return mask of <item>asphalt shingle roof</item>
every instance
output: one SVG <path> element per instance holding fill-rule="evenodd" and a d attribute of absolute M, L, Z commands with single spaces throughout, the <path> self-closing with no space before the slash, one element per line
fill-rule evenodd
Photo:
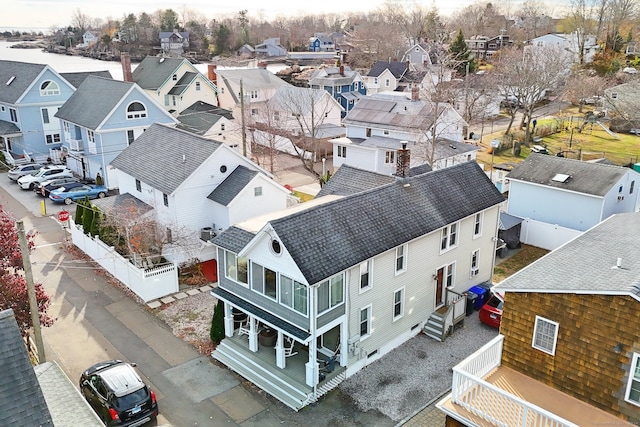
<path fill-rule="evenodd" d="M 89 129 L 96 130 L 99 126 L 109 115 L 113 111 L 114 107 L 120 103 L 125 95 L 133 88 L 134 83 L 104 78 L 90 75 L 82 83 L 73 94 L 62 106 L 55 115 L 57 118 L 68 121 Z"/>
<path fill-rule="evenodd" d="M 632 294 L 640 301 L 640 246 L 637 241 L 640 234 L 640 213 L 625 213 L 612 216 L 568 243 L 553 251 L 518 272 L 496 286 L 506 291 L 532 292 L 553 292 L 587 294 L 605 294 L 609 295 Z M 622 259 L 620 268 L 615 268 L 618 258 Z"/>
<path fill-rule="evenodd" d="M 476 162 L 466 162 L 447 168 L 409 178 L 323 204 L 317 205 L 268 222 L 299 268 L 309 284 L 314 284 L 374 256 L 502 202 L 504 198 Z M 230 250 L 236 250 L 243 239 L 249 238 L 250 234 L 239 234 L 238 229 L 242 223 L 222 233 L 214 239 L 213 243 Z M 226 237 L 228 231 L 232 236 Z"/>
<path fill-rule="evenodd" d="M 208 199 L 218 203 L 224 206 L 227 206 L 251 181 L 258 173 L 258 171 L 249 169 L 243 166 L 239 166 L 229 174 L 230 175 L 208 195 Z"/>
<path fill-rule="evenodd" d="M 0 102 L 11 104 L 15 104 L 28 88 L 48 65 L 26 63 L 14 61 L 0 60 L 0 82 L 2 90 L 0 90 Z"/>
<path fill-rule="evenodd" d="M 404 75 L 407 70 L 407 65 L 405 62 L 391 61 L 376 61 L 373 65 L 369 72 L 367 76 L 376 77 L 380 76 L 387 68 L 394 76 L 394 77 L 399 78 Z"/>
<path fill-rule="evenodd" d="M 221 143 L 195 135 L 191 133 L 164 125 L 155 123 L 151 126 L 111 162 L 112 166 L 145 183 L 167 195 L 172 194 L 185 179 L 189 176 L 222 145 Z"/>
<path fill-rule="evenodd" d="M 132 72 L 132 78 L 135 83 L 145 90 L 156 90 L 162 86 L 165 82 L 169 80 L 180 66 L 187 59 L 170 58 L 151 56 L 146 56 Z"/>
<path fill-rule="evenodd" d="M 395 177 L 357 168 L 344 164 L 338 168 L 335 173 L 316 195 L 317 198 L 327 195 L 333 195 L 346 196 L 354 194 L 394 182 L 396 179 Z"/>
<path fill-rule="evenodd" d="M 187 89 L 192 82 L 196 79 L 198 74 L 194 72 L 185 72 L 184 74 L 176 83 L 168 93 L 170 95 L 174 95 L 179 96 L 183 94 Z"/>
<path fill-rule="evenodd" d="M 118 213 L 128 212 L 130 208 L 133 208 L 138 215 L 142 215 L 154 209 L 152 206 L 142 201 L 129 193 L 125 193 L 101 199 L 96 199 L 91 202 L 91 204 L 96 206 L 103 212 L 111 216 L 118 215 Z M 124 214 L 125 218 L 128 214 Z"/>
<path fill-rule="evenodd" d="M 27 352 L 12 309 L 0 311 L 0 365 L 3 369 L 0 369 L 0 426 L 23 427 L 37 427 L 54 426 L 53 421 Z"/>
<path fill-rule="evenodd" d="M 183 130 L 188 131 L 197 135 L 204 135 L 223 117 L 233 121 L 233 116 L 231 111 L 199 101 L 198 101 L 180 113 L 176 118 L 180 122 L 176 127 Z"/>
<path fill-rule="evenodd" d="M 110 79 L 112 79 L 112 76 L 108 70 L 102 71 L 78 72 L 59 73 L 60 75 L 76 88 L 78 88 L 86 78 L 90 75 Z"/>
<path fill-rule="evenodd" d="M 0 120 L 0 135 L 9 135 L 14 134 L 21 133 L 21 131 L 15 123 L 2 120 Z"/>
<path fill-rule="evenodd" d="M 515 180 L 544 185 L 550 187 L 599 196 L 603 196 L 630 170 L 623 167 L 599 163 L 593 163 L 542 154 L 532 153 L 521 163 L 516 166 L 507 176 L 510 180 Z M 558 174 L 569 175 L 568 180 L 555 182 L 553 178 Z"/>

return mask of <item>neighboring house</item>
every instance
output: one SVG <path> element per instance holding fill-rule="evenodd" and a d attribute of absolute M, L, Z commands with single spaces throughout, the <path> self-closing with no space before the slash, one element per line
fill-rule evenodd
<path fill-rule="evenodd" d="M 74 88 L 78 88 L 86 78 L 90 75 L 103 78 L 112 79 L 112 74 L 107 70 L 102 71 L 80 72 L 75 72 L 59 73 L 62 77 L 74 86 Z"/>
<path fill-rule="evenodd" d="M 400 179 L 388 184 L 344 197 L 329 195 L 302 204 L 292 209 L 237 224 L 216 237 L 213 242 L 218 248 L 219 281 L 212 293 L 225 303 L 225 337 L 211 355 L 287 405 L 297 410 L 315 401 L 345 378 L 349 377 L 419 333 L 436 310 L 451 313 L 450 303 L 471 287 L 490 279 L 493 266 L 499 204 L 504 200 L 476 163 L 470 162 L 446 169 Z M 237 319 L 246 317 L 239 327 L 234 324 L 234 312 Z"/>
<path fill-rule="evenodd" d="M 640 128 L 640 109 L 638 109 L 640 93 L 640 81 L 634 80 L 611 87 L 604 90 L 604 98 L 603 107 L 613 117 L 617 118 L 616 123 L 618 129 L 628 131 L 634 128 Z"/>
<path fill-rule="evenodd" d="M 140 87 L 134 83 L 88 76 L 66 102 L 55 112 L 55 117 L 61 121 L 60 130 L 64 140 L 63 150 L 66 154 L 67 167 L 85 179 L 95 179 L 99 173 L 108 189 L 117 188 L 118 183 L 111 175 L 109 164 L 118 154 L 138 137 L 153 123 L 174 124 L 178 122 Z M 161 152 L 163 148 L 159 145 L 156 149 Z"/>
<path fill-rule="evenodd" d="M 378 94 L 365 97 L 351 110 L 343 120 L 343 124 L 346 128 L 346 137 L 333 139 L 333 167 L 337 168 L 344 164 L 371 171 L 386 174 L 395 174 L 398 160 L 398 151 L 404 148 L 411 150 L 410 168 L 428 163 L 435 170 L 463 162 L 474 161 L 479 147 L 463 143 L 463 130 L 466 124 L 455 110 L 447 103 L 439 103 L 437 114 L 435 102 L 418 100 L 414 89 L 411 100 L 406 93 L 388 94 Z M 435 126 L 436 143 L 434 148 L 431 143 L 433 126 Z"/>
<path fill-rule="evenodd" d="M 239 48 L 236 52 L 236 54 L 240 56 L 253 57 L 255 56 L 256 52 L 254 47 L 248 44 L 245 44 Z"/>
<path fill-rule="evenodd" d="M 46 362 L 33 367 L 12 309 L 0 311 L 0 361 L 3 371 L 0 383 L 0 426 L 31 427 L 75 426 L 98 427 L 104 425 L 56 362 Z"/>
<path fill-rule="evenodd" d="M 640 296 L 637 279 L 640 275 L 640 248 L 637 244 L 637 237 L 640 233 L 640 213 L 616 214 L 498 284 L 495 290 L 505 296 L 499 336 L 453 368 L 452 393 L 436 404 L 447 416 L 446 426 L 577 426 L 604 425 L 631 426 L 640 424 L 640 344 L 638 340 L 638 313 L 640 309 Z"/>
<path fill-rule="evenodd" d="M 351 70 L 348 66 L 341 65 L 338 67 L 328 67 L 315 70 L 311 76 L 309 82 L 310 87 L 314 89 L 321 89 L 325 90 L 335 98 L 344 109 L 343 116 L 355 106 L 360 98 L 367 95 L 367 90 L 360 74 L 356 71 Z"/>
<path fill-rule="evenodd" d="M 574 32 L 570 34 L 559 34 L 553 33 L 540 36 L 530 40 L 528 44 L 529 46 L 536 47 L 559 46 L 571 54 L 571 58 L 575 63 L 579 63 L 579 55 L 581 39 L 584 39 L 583 53 L 584 63 L 589 63 L 593 62 L 593 56 L 601 49 L 598 45 L 596 36 L 590 35 L 578 34 Z"/>
<path fill-rule="evenodd" d="M 271 38 L 263 41 L 262 43 L 255 45 L 255 52 L 257 56 L 268 57 L 275 57 L 286 56 L 287 51 L 280 43 L 280 38 Z"/>
<path fill-rule="evenodd" d="M 512 46 L 513 42 L 507 34 L 501 34 L 493 37 L 481 36 L 475 36 L 465 41 L 466 44 L 469 50 L 475 59 L 480 60 L 490 61 L 494 55 L 501 49 Z"/>
<path fill-rule="evenodd" d="M 142 88 L 160 105 L 175 116 L 196 102 L 201 101 L 213 105 L 218 105 L 217 87 L 208 77 L 199 72 L 197 68 L 186 59 L 182 58 L 169 58 L 148 56 L 131 72 L 131 80 L 125 79 L 125 81 L 132 81 Z"/>
<path fill-rule="evenodd" d="M 43 162 L 51 156 L 51 150 L 60 149 L 62 141 L 60 122 L 55 116 L 56 112 L 74 93 L 75 87 L 60 74 L 47 65 L 0 60 L 0 81 L 2 85 L 0 92 L 0 146 L 14 157 L 29 156 Z"/>
<path fill-rule="evenodd" d="M 187 131 L 202 137 L 226 144 L 237 151 L 242 154 L 244 150 L 247 150 L 246 157 L 251 157 L 250 143 L 243 146 L 242 139 L 242 130 L 240 125 L 235 121 L 231 111 L 199 101 L 183 110 L 181 114 L 176 117 L 179 122 L 175 128 Z"/>
<path fill-rule="evenodd" d="M 368 95 L 387 91 L 395 91 L 400 84 L 400 82 L 409 69 L 407 62 L 387 61 L 376 61 L 371 68 L 367 75 L 362 77 L 366 87 Z"/>
<path fill-rule="evenodd" d="M 203 230 L 211 234 L 206 240 L 236 223 L 252 217 L 285 208 L 289 199 L 289 191 L 274 181 L 271 175 L 227 145 L 161 124 L 154 124 L 110 163 L 118 177 L 120 194 L 130 194 L 153 208 L 156 219 L 166 232 L 164 256 L 177 263 L 193 258 L 203 261 L 216 257 L 212 247 L 200 241 Z"/>
<path fill-rule="evenodd" d="M 407 50 L 404 54 L 402 58 L 402 62 L 404 63 L 408 62 L 412 65 L 416 65 L 426 68 L 438 62 L 437 61 L 436 58 L 432 58 L 432 46 L 424 43 L 418 43 L 413 46 Z"/>
<path fill-rule="evenodd" d="M 554 249 L 614 214 L 637 211 L 639 204 L 638 198 L 640 179 L 640 173 L 628 168 L 600 163 L 593 163 L 542 154 L 533 153 L 506 175 L 510 186 L 506 212 L 511 215 L 524 219 L 521 238 L 523 242 L 547 249 Z"/>
<path fill-rule="evenodd" d="M 240 118 L 242 114 L 241 108 L 244 103 L 245 112 L 249 114 L 253 114 L 254 104 L 259 105 L 254 108 L 260 108 L 260 105 L 265 103 L 275 92 L 277 88 L 290 85 L 286 82 L 271 72 L 264 68 L 241 69 L 227 70 L 220 70 L 213 67 L 209 67 L 209 78 L 214 81 L 219 90 L 218 96 L 219 102 L 219 106 L 225 109 L 233 111 L 234 117 Z M 244 95 L 244 101 L 241 97 L 241 90 Z"/>
<path fill-rule="evenodd" d="M 333 52 L 336 50 L 336 46 L 334 40 L 330 34 L 321 33 L 317 33 L 313 35 L 315 36 L 309 38 L 309 51 L 316 52 Z"/>
<path fill-rule="evenodd" d="M 160 43 L 160 47 L 162 52 L 167 55 L 175 56 L 182 55 L 189 46 L 189 32 L 181 32 L 175 29 L 171 32 L 159 32 Z"/>
<path fill-rule="evenodd" d="M 82 36 L 83 42 L 77 45 L 76 44 L 76 48 L 81 48 L 81 49 L 89 47 L 92 44 L 98 41 L 98 37 L 92 32 L 90 31 L 86 31 Z"/>

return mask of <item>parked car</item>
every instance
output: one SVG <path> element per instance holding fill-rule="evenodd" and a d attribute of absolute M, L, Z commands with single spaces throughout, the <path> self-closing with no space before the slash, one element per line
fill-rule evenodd
<path fill-rule="evenodd" d="M 50 179 L 62 177 L 73 177 L 73 172 L 69 169 L 63 166 L 45 166 L 31 174 L 20 177 L 17 181 L 21 188 L 25 190 L 32 190 L 42 182 Z"/>
<path fill-rule="evenodd" d="M 83 372 L 79 382 L 81 393 L 93 409 L 107 426 L 125 426 L 129 427 L 140 426 L 156 418 L 158 414 L 158 407 L 155 393 L 143 382 L 135 370 L 135 364 L 131 364 L 117 360 L 110 360 L 95 364 Z"/>
<path fill-rule="evenodd" d="M 632 67 L 626 67 L 621 70 L 625 73 L 630 74 L 638 74 L 638 70 L 636 68 Z"/>
<path fill-rule="evenodd" d="M 479 312 L 479 319 L 481 322 L 493 327 L 498 328 L 500 327 L 501 320 L 504 300 L 501 294 L 497 293 L 492 293 L 490 297 L 487 301 L 481 308 Z"/>
<path fill-rule="evenodd" d="M 8 178 L 13 181 L 16 181 L 23 176 L 28 175 L 39 170 L 44 165 L 37 163 L 29 163 L 25 164 L 18 165 L 8 171 Z"/>
<path fill-rule="evenodd" d="M 545 154 L 549 154 L 549 152 L 546 147 L 545 147 L 541 145 L 532 145 L 531 150 L 532 152 L 536 153 Z"/>
<path fill-rule="evenodd" d="M 48 197 L 51 190 L 53 190 L 64 186 L 68 188 L 72 185 L 75 186 L 83 185 L 79 178 L 75 177 L 63 177 L 61 178 L 57 178 L 45 181 L 35 188 L 34 189 L 35 193 L 44 197 Z"/>
<path fill-rule="evenodd" d="M 108 191 L 105 186 L 92 184 L 85 184 L 69 188 L 63 187 L 56 189 L 50 191 L 49 199 L 55 202 L 69 204 L 73 202 L 87 197 L 90 199 L 106 197 Z"/>

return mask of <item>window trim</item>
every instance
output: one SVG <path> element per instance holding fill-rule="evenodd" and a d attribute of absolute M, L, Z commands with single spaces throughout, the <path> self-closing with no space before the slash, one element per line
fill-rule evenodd
<path fill-rule="evenodd" d="M 629 377 L 626 388 L 625 393 L 625 401 L 636 406 L 640 406 L 640 395 L 637 401 L 631 399 L 630 397 L 632 386 L 634 381 L 638 383 L 638 388 L 640 388 L 640 353 L 633 352 L 629 373 Z M 639 374 L 636 378 L 636 371 Z"/>
<path fill-rule="evenodd" d="M 391 150 L 386 150 L 385 153 L 385 164 L 387 165 L 392 164 L 392 165 L 396 163 L 395 158 L 395 151 Z"/>
<path fill-rule="evenodd" d="M 408 245 L 406 243 L 395 248 L 395 274 L 398 275 L 406 272 L 407 268 Z M 401 260 L 401 264 L 399 268 L 398 261 Z M 402 250 L 402 254 L 399 254 L 399 250 Z"/>
<path fill-rule="evenodd" d="M 163 203 L 165 207 L 169 207 L 169 202 L 168 195 L 165 193 L 163 193 Z"/>
<path fill-rule="evenodd" d="M 320 283 L 317 289 L 316 296 L 316 309 L 318 315 L 324 314 L 345 303 L 345 278 L 343 273 L 339 273 L 321 282 Z M 341 299 L 332 305 L 332 292 L 334 283 L 332 282 L 340 276 L 342 282 Z M 321 311 L 319 305 L 320 301 L 319 292 L 321 287 L 326 284 L 328 288 L 328 295 L 327 293 L 329 299 L 327 308 Z"/>
<path fill-rule="evenodd" d="M 405 302 L 405 287 L 401 287 L 403 288 L 398 289 L 394 292 L 393 307 L 392 315 L 393 313 L 392 321 L 394 322 L 398 320 L 404 316 Z M 396 315 L 396 308 L 399 304 L 400 308 L 400 312 Z M 400 299 L 398 302 L 397 297 L 398 293 L 400 293 Z"/>
<path fill-rule="evenodd" d="M 126 108 L 126 120 L 134 120 L 141 119 L 149 117 L 148 116 L 147 108 L 143 102 L 135 100 L 129 103 Z M 132 107 L 138 103 L 144 109 L 140 110 L 131 110 Z"/>
<path fill-rule="evenodd" d="M 361 308 L 359 312 L 359 317 L 358 321 L 359 325 L 360 341 L 364 340 L 371 336 L 372 330 L 372 304 L 370 304 Z M 366 335 L 362 335 L 362 323 L 363 325 L 362 313 L 366 311 L 367 315 L 365 320 L 367 327 Z"/>
<path fill-rule="evenodd" d="M 558 335 L 559 323 L 553 321 L 544 317 L 536 315 L 535 319 L 533 335 L 532 340 L 532 347 L 543 352 L 551 355 L 555 355 L 557 340 Z M 545 322 L 545 323 L 554 327 L 553 344 L 551 349 L 546 348 L 541 344 L 537 341 L 538 335 L 538 328 L 541 322 Z"/>
<path fill-rule="evenodd" d="M 40 96 L 53 96 L 60 95 L 60 86 L 55 81 L 51 80 L 48 80 L 43 82 L 40 86 Z M 45 85 L 47 86 L 45 89 Z"/>
<path fill-rule="evenodd" d="M 142 191 L 141 182 L 139 179 L 135 179 L 135 186 L 137 191 L 140 192 Z"/>
<path fill-rule="evenodd" d="M 474 231 L 473 237 L 476 238 L 480 237 L 482 234 L 482 229 L 484 212 L 477 212 L 474 217 L 474 226 L 473 233 Z"/>
<path fill-rule="evenodd" d="M 359 293 L 363 293 L 373 288 L 372 280 L 372 276 L 373 264 L 372 259 L 359 263 Z M 366 274 L 366 285 L 363 286 L 363 279 Z M 364 267 L 366 270 L 362 271 Z"/>
<path fill-rule="evenodd" d="M 237 254 L 227 250 L 225 250 L 224 269 L 224 274 L 226 278 L 235 282 L 245 287 L 249 288 L 250 274 L 249 268 L 250 262 L 248 258 L 242 257 L 238 257 Z M 238 270 L 239 272 L 238 263 L 238 258 L 246 260 L 246 282 L 238 281 Z M 233 276 L 229 274 L 229 268 L 234 266 L 235 270 L 235 275 Z M 229 265 L 230 256 L 232 256 L 234 261 L 233 265 Z"/>
<path fill-rule="evenodd" d="M 448 225 L 442 228 L 441 235 L 440 253 L 446 252 L 458 246 L 458 237 L 460 226 L 459 228 L 460 222 L 456 222 Z"/>

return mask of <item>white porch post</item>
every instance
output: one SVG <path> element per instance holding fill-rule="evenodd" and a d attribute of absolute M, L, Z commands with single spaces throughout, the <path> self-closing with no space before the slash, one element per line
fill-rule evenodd
<path fill-rule="evenodd" d="M 250 351 L 255 352 L 259 351 L 258 350 L 258 337 L 257 324 L 254 318 L 255 317 L 249 316 L 249 347 Z"/>
<path fill-rule="evenodd" d="M 284 336 L 282 331 L 278 331 L 277 341 L 275 346 L 276 358 L 276 365 L 283 370 L 286 366 L 286 360 L 284 352 Z"/>
<path fill-rule="evenodd" d="M 234 321 L 232 311 L 232 306 L 226 302 L 224 302 L 224 319 L 225 337 L 229 337 L 233 336 L 234 332 Z"/>
<path fill-rule="evenodd" d="M 305 364 L 306 370 L 306 385 L 313 387 L 318 383 L 319 369 L 317 361 L 317 351 L 316 340 L 312 339 L 309 343 L 309 361 Z"/>

